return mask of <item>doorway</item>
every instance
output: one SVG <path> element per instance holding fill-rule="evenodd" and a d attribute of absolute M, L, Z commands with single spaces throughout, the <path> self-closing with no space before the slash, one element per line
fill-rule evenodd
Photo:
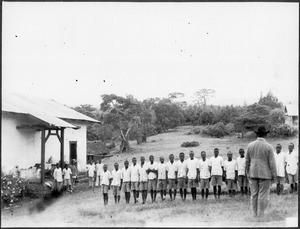
<path fill-rule="evenodd" d="M 69 149 L 70 147 L 70 164 L 73 158 L 74 159 L 76 160 L 76 166 L 77 164 L 77 141 L 71 141 L 69 142 L 70 146 Z"/>

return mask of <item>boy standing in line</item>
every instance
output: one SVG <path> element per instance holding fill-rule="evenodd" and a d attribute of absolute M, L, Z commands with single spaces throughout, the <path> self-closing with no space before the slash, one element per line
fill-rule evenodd
<path fill-rule="evenodd" d="M 275 180 L 276 184 L 276 189 L 277 195 L 281 195 L 279 194 L 282 193 L 283 189 L 283 186 L 285 182 L 285 173 L 286 167 L 285 169 L 286 163 L 285 165 L 286 159 L 286 155 L 285 153 L 281 151 L 282 147 L 281 144 L 277 144 L 275 153 L 274 153 L 276 165 L 277 176 Z"/>
<path fill-rule="evenodd" d="M 233 155 L 231 151 L 230 150 L 227 154 L 228 160 L 224 162 L 224 178 L 226 179 L 227 187 L 229 194 L 230 197 L 235 196 L 235 192 L 237 179 L 238 177 L 237 162 L 233 159 L 232 158 Z"/>
<path fill-rule="evenodd" d="M 63 174 L 64 184 L 66 187 L 68 192 L 72 192 L 71 185 L 72 187 L 71 180 L 71 175 L 72 173 L 70 168 L 69 168 L 68 164 L 66 164 L 64 169 L 63 170 Z"/>
<path fill-rule="evenodd" d="M 155 156 L 151 155 L 149 157 L 148 170 L 148 184 L 150 191 L 152 202 L 154 202 L 156 201 L 156 197 L 157 179 L 157 175 L 158 171 L 157 164 L 158 163 L 154 162 L 154 157 Z"/>
<path fill-rule="evenodd" d="M 78 172 L 76 164 L 76 160 L 74 159 L 72 159 L 72 163 L 70 167 L 71 171 L 72 176 L 71 174 L 72 182 L 71 180 L 72 186 L 72 191 L 75 187 L 75 184 Z"/>
<path fill-rule="evenodd" d="M 191 193 L 193 201 L 194 200 L 196 200 L 197 193 L 197 189 L 195 188 L 199 185 L 198 184 L 200 173 L 199 168 L 199 163 L 198 159 L 194 158 L 194 152 L 192 151 L 190 151 L 190 157 L 187 161 L 187 168 L 188 174 L 187 172 L 188 182 L 188 187 L 191 188 Z"/>
<path fill-rule="evenodd" d="M 147 197 L 148 179 L 148 173 L 147 175 L 148 166 L 146 162 L 145 164 L 145 158 L 143 155 L 140 159 L 141 163 L 139 169 L 139 174 L 140 186 L 139 186 L 142 197 L 142 204 L 145 204 Z"/>
<path fill-rule="evenodd" d="M 119 164 L 115 162 L 114 167 L 115 168 L 112 172 L 112 182 L 111 184 L 113 189 L 113 193 L 115 201 L 115 203 L 119 203 L 120 199 L 120 192 L 122 185 L 123 178 L 123 174 L 121 170 L 119 168 Z"/>
<path fill-rule="evenodd" d="M 95 187 L 96 185 L 96 187 L 100 186 L 101 189 L 101 175 L 103 172 L 103 163 L 101 163 L 101 159 L 98 160 L 100 161 L 96 161 L 95 169 L 96 175 L 95 173 L 96 177 Z"/>
<path fill-rule="evenodd" d="M 95 173 L 94 168 L 93 164 L 92 166 L 92 161 L 89 161 L 89 162 L 87 166 L 87 175 L 89 179 L 89 188 L 93 187 L 94 173 Z"/>
<path fill-rule="evenodd" d="M 134 201 L 134 203 L 137 203 L 137 200 L 139 192 L 139 165 L 137 165 L 137 161 L 136 157 L 133 157 L 132 162 L 133 163 L 130 169 L 131 169 L 131 180 L 130 178 L 131 184 L 131 189 L 133 193 Z"/>
<path fill-rule="evenodd" d="M 176 197 L 177 187 L 177 181 L 178 169 L 177 164 L 174 160 L 174 156 L 175 155 L 171 154 L 169 156 L 169 161 L 166 166 L 166 177 L 168 184 L 168 188 L 171 201 L 172 201 L 172 189 L 174 189 L 174 201 Z"/>
<path fill-rule="evenodd" d="M 53 174 L 55 182 L 55 185 L 58 192 L 61 192 L 63 179 L 62 176 L 62 168 L 61 170 L 60 165 L 61 164 L 57 163 L 57 168 L 55 169 Z"/>
<path fill-rule="evenodd" d="M 131 173 L 131 169 L 127 166 L 129 166 L 129 162 L 126 160 L 125 159 L 124 166 L 124 167 L 122 171 L 123 173 L 123 191 L 124 189 L 126 203 L 128 204 L 130 200 L 130 185 Z"/>
<path fill-rule="evenodd" d="M 246 167 L 245 152 L 243 148 L 239 149 L 239 155 L 240 155 L 237 159 L 238 177 L 238 181 L 241 192 L 242 195 L 247 194 L 248 190 L 247 185 L 248 187 L 248 182 L 246 176 Z"/>
<path fill-rule="evenodd" d="M 101 183 L 102 182 L 103 193 L 104 205 L 107 205 L 108 203 L 108 190 L 110 189 L 111 181 L 112 183 L 112 178 L 111 173 L 107 170 L 107 166 L 106 163 L 103 167 L 102 179 Z"/>
<path fill-rule="evenodd" d="M 286 171 L 288 175 L 288 178 L 291 190 L 290 191 L 292 194 L 295 190 L 295 193 L 297 193 L 298 173 L 298 155 L 294 150 L 294 144 L 292 143 L 290 143 L 288 147 L 289 152 L 287 153 L 286 160 Z"/>
<path fill-rule="evenodd" d="M 164 162 L 164 157 L 161 156 L 160 159 L 160 163 L 158 163 L 158 179 L 157 190 L 160 191 L 162 201 L 164 201 L 164 196 L 166 196 L 166 190 L 167 186 L 166 177 L 166 164 Z"/>
<path fill-rule="evenodd" d="M 211 174 L 211 185 L 213 186 L 213 190 L 215 199 L 217 199 L 217 185 L 218 187 L 218 199 L 220 199 L 221 192 L 222 178 L 224 172 L 223 171 L 223 158 L 219 156 L 219 150 L 220 149 L 216 148 L 214 150 L 214 156 L 210 158 L 211 163 L 212 167 Z"/>
<path fill-rule="evenodd" d="M 204 198 L 204 191 L 206 191 L 205 196 L 207 201 L 207 199 L 209 194 L 209 190 L 210 186 L 209 186 L 211 175 L 211 164 L 210 160 L 206 158 L 206 153 L 207 152 L 203 151 L 201 153 L 201 159 L 199 163 L 200 165 L 200 181 L 201 195 L 203 200 Z"/>
<path fill-rule="evenodd" d="M 187 164 L 185 160 L 184 161 L 185 156 L 183 152 L 182 151 L 179 155 L 179 159 L 181 159 L 177 162 L 178 170 L 178 186 L 180 193 L 181 198 L 182 200 L 186 200 L 187 190 Z"/>

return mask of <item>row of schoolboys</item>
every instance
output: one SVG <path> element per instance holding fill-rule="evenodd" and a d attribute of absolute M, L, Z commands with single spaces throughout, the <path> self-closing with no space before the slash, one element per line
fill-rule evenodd
<path fill-rule="evenodd" d="M 74 160 L 72 160 L 72 162 L 70 166 L 69 167 L 68 163 L 65 164 L 64 169 L 60 168 L 60 164 L 58 163 L 57 162 L 56 167 L 53 172 L 53 176 L 55 183 L 55 187 L 59 192 L 62 191 L 63 187 L 65 187 L 68 192 L 72 193 L 72 190 L 74 190 L 75 182 L 77 176 L 77 172 L 76 161 Z"/>

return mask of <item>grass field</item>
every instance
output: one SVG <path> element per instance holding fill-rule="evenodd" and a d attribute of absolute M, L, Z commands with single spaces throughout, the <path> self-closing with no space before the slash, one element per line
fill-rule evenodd
<path fill-rule="evenodd" d="M 1 222 L 2 226 L 20 226 L 24 227 L 29 226 L 87 226 L 91 227 L 108 226 L 154 226 L 185 227 L 189 226 L 204 227 L 214 226 L 215 227 L 237 226 L 246 227 L 266 226 L 271 227 L 283 227 L 289 225 L 289 217 L 293 217 L 292 221 L 298 220 L 298 195 L 292 194 L 286 194 L 279 196 L 272 194 L 270 196 L 270 202 L 264 217 L 260 219 L 251 217 L 250 202 L 250 197 L 238 195 L 232 198 L 225 194 L 221 196 L 221 201 L 215 201 L 211 194 L 206 202 L 203 202 L 198 194 L 197 201 L 193 202 L 189 194 L 185 202 L 181 201 L 178 194 L 176 201 L 170 202 L 168 195 L 166 201 L 161 202 L 159 194 L 156 203 L 150 203 L 150 197 L 148 194 L 148 203 L 144 205 L 140 204 L 125 204 L 124 193 L 121 194 L 121 200 L 118 205 L 114 204 L 112 193 L 109 194 L 109 202 L 107 206 L 103 206 L 102 194 L 98 188 L 93 189 L 82 188 L 74 193 L 65 195 L 48 206 L 42 211 L 29 212 L 40 200 L 35 200 L 25 203 L 20 207 L 3 210 L 1 213 Z M 167 159 L 169 154 L 174 153 L 177 157 L 180 151 L 188 153 L 190 149 L 194 150 L 196 157 L 200 157 L 200 153 L 203 149 L 207 152 L 208 156 L 212 156 L 213 148 L 218 147 L 220 150 L 220 155 L 225 158 L 227 150 L 231 150 L 234 154 L 235 159 L 238 155 L 238 149 L 242 147 L 246 149 L 247 145 L 252 139 L 238 139 L 234 136 L 217 139 L 195 135 L 184 135 L 193 127 L 180 127 L 167 133 L 157 135 L 149 138 L 147 143 L 136 145 L 133 141 L 131 145 L 133 149 L 130 153 L 116 155 L 104 161 L 108 164 L 109 171 L 113 169 L 113 163 L 117 161 L 123 165 L 123 161 L 127 158 L 129 161 L 134 156 L 139 157 L 142 155 L 146 156 L 146 161 L 151 153 L 157 161 L 159 156 L 163 156 Z M 267 139 L 274 146 L 278 143 L 283 144 L 283 150 L 287 150 L 288 143 L 293 142 L 298 149 L 298 138 L 293 139 Z M 181 143 L 185 141 L 194 141 L 199 141 L 200 146 L 192 148 L 180 148 Z M 289 185 L 285 185 L 286 192 Z"/>

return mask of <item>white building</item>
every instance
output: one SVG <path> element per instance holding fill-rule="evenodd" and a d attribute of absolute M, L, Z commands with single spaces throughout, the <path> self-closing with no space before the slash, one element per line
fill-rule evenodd
<path fill-rule="evenodd" d="M 296 127 L 298 124 L 299 114 L 298 110 L 298 106 L 295 104 L 290 104 L 285 106 L 285 123 L 291 126 L 295 125 Z"/>
<path fill-rule="evenodd" d="M 44 181 L 45 162 L 51 155 L 55 162 L 64 161 L 70 162 L 72 158 L 77 160 L 77 166 L 79 171 L 84 171 L 86 167 L 86 130 L 87 126 L 100 121 L 95 120 L 53 100 L 48 100 L 39 98 L 7 93 L 2 95 L 1 155 L 1 168 L 3 172 L 7 173 L 13 170 L 16 164 L 21 169 L 26 169 L 31 166 L 33 166 L 37 163 L 41 163 L 41 180 Z"/>

